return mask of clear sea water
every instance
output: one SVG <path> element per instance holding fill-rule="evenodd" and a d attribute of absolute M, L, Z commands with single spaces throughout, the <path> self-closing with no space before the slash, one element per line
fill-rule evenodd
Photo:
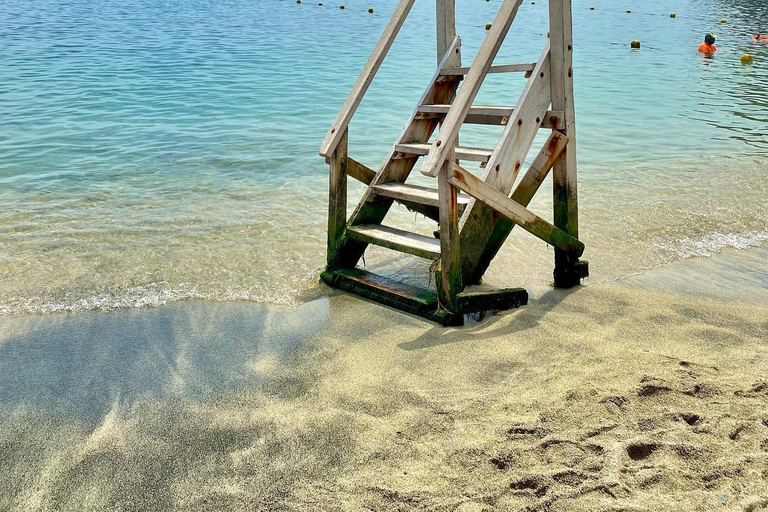
<path fill-rule="evenodd" d="M 393 10 L 394 0 L 350 0 L 342 11 L 337 0 L 297 4 L 290 0 L 3 0 L 0 33 L 0 314 L 143 307 L 180 299 L 237 300 L 295 304 L 327 292 L 316 281 L 325 259 L 327 167 L 317 154 L 318 146 Z M 574 44 L 582 238 L 594 281 L 618 279 L 686 258 L 707 256 L 727 248 L 748 249 L 768 242 L 768 45 L 750 43 L 752 32 L 768 32 L 768 5 L 760 0 L 682 0 L 675 3 L 676 19 L 669 19 L 670 3 L 659 0 L 574 0 Z M 351 156 L 377 169 L 414 106 L 435 67 L 433 1 L 419 0 L 352 124 Z M 511 238 L 488 273 L 488 281 L 513 286 L 551 281 L 552 249 L 521 231 Z M 546 42 L 547 2 L 523 5 L 496 63 L 533 62 Z M 458 25 L 465 63 L 471 61 L 501 1 L 458 0 Z M 428 264 L 371 247 L 365 264 L 416 281 L 425 276 Z M 513 106 L 525 80 L 518 74 L 490 76 L 476 103 Z M 472 126 L 461 133 L 463 144 L 492 147 L 501 129 Z M 429 233 L 434 226 L 399 208 L 390 220 Z M 722 52 L 707 60 L 696 53 L 697 43 L 711 30 Z M 531 207 L 548 216 L 552 201 L 544 191 Z M 754 54 L 754 65 L 744 68 L 738 59 L 745 51 Z M 363 187 L 350 183 L 350 211 Z M 641 51 L 629 50 L 632 38 L 642 41 Z"/>

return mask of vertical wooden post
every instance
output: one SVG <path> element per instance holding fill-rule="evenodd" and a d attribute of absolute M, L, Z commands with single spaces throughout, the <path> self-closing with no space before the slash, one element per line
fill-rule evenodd
<path fill-rule="evenodd" d="M 436 15 L 437 37 L 437 62 L 440 63 L 445 53 L 456 35 L 455 24 L 455 0 L 436 0 Z M 452 61 L 447 63 L 449 66 L 461 66 Z"/>
<path fill-rule="evenodd" d="M 437 61 L 439 66 L 445 54 L 456 35 L 455 20 L 455 0 L 436 0 L 437 49 Z M 445 64 L 451 67 L 461 67 L 461 54 L 459 49 L 455 54 L 450 57 Z M 459 137 L 457 136 L 455 141 L 455 145 L 459 145 Z M 460 162 L 456 161 L 457 165 Z"/>
<path fill-rule="evenodd" d="M 441 254 L 438 288 L 441 304 L 450 311 L 455 312 L 455 303 L 457 295 L 462 290 L 461 269 L 461 262 L 459 250 L 458 211 L 458 189 L 447 181 L 452 170 L 454 155 L 451 155 L 445 162 L 438 176 L 438 182 Z"/>
<path fill-rule="evenodd" d="M 336 270 L 340 267 L 339 263 L 342 259 L 340 252 L 342 244 L 342 238 L 347 221 L 347 199 L 348 131 L 346 129 L 335 150 L 329 158 L 329 204 L 327 250 L 327 271 Z"/>
<path fill-rule="evenodd" d="M 441 248 L 440 268 L 437 286 L 441 304 L 450 311 L 454 311 L 456 297 L 462 289 L 459 247 L 458 218 L 458 189 L 447 181 L 452 169 L 451 166 L 455 155 L 451 155 L 445 162 L 438 176 L 439 210 L 439 221 Z M 455 0 L 436 0 L 437 50 L 438 66 L 456 35 L 455 20 Z M 445 65 L 457 67 L 461 65 L 461 55 L 458 51 L 446 61 Z"/>
<path fill-rule="evenodd" d="M 564 151 L 553 163 L 554 224 L 578 239 L 577 165 L 572 57 L 573 53 L 571 0 L 549 0 L 550 31 L 550 49 L 552 110 L 563 110 L 565 128 L 561 130 L 570 140 Z M 586 262 L 581 263 L 564 252 L 556 249 L 554 279 L 556 287 L 568 288 L 579 284 L 581 279 L 588 274 Z"/>

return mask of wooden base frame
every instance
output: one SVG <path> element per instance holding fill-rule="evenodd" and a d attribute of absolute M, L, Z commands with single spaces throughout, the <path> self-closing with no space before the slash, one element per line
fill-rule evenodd
<path fill-rule="evenodd" d="M 436 293 L 425 289 L 409 285 L 360 269 L 344 269 L 342 270 L 322 272 L 321 278 L 328 286 L 349 292 L 390 307 L 425 318 L 444 326 L 464 326 L 465 315 L 513 309 L 528 304 L 528 292 L 522 288 L 501 289 L 490 292 L 464 292 L 456 295 L 454 311 L 449 311 L 441 307 Z"/>

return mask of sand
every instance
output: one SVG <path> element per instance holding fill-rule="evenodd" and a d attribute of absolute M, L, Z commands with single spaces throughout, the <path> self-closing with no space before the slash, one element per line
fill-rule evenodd
<path fill-rule="evenodd" d="M 232 510 L 659 511 L 768 511 L 768 251 L 762 249 L 679 263 L 618 283 L 589 284 L 567 292 L 534 286 L 530 305 L 459 329 L 447 329 L 338 292 L 293 309 L 246 303 L 178 303 L 156 309 L 63 315 L 1 317 L 0 322 L 0 511 L 109 510 Z"/>

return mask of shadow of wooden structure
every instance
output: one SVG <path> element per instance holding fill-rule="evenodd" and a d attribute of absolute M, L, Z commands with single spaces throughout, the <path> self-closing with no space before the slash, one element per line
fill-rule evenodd
<path fill-rule="evenodd" d="M 585 247 L 578 239 L 577 179 L 572 67 L 571 0 L 549 0 L 550 38 L 536 63 L 492 65 L 523 0 L 504 0 L 471 66 L 461 66 L 461 41 L 455 31 L 455 0 L 436 0 L 438 64 L 433 77 L 378 173 L 348 156 L 348 125 L 415 1 L 401 0 L 372 54 L 323 141 L 320 152 L 330 167 L 327 267 L 320 277 L 329 285 L 447 325 L 463 325 L 464 314 L 517 307 L 527 303 L 527 293 L 520 287 L 472 293 L 465 288 L 478 283 L 515 225 L 555 247 L 554 286 L 569 288 L 588 275 L 588 262 L 579 260 Z M 437 261 L 436 290 L 432 291 L 408 285 L 356 268 L 369 243 Z M 523 73 L 528 80 L 515 107 L 477 106 L 473 104 L 487 73 Z M 439 238 L 429 237 L 382 224 L 394 201 L 439 222 Z M 502 125 L 503 131 L 494 150 L 458 146 L 459 130 L 464 123 Z M 526 208 L 551 169 L 553 177 L 554 222 L 550 223 Z M 347 219 L 347 175 L 369 185 L 352 215 Z M 517 179 L 539 128 L 551 132 L 529 168 Z M 438 180 L 434 189 L 405 183 L 420 157 L 424 157 L 420 173 Z M 459 164 L 463 161 L 481 162 L 482 176 L 475 176 Z"/>

